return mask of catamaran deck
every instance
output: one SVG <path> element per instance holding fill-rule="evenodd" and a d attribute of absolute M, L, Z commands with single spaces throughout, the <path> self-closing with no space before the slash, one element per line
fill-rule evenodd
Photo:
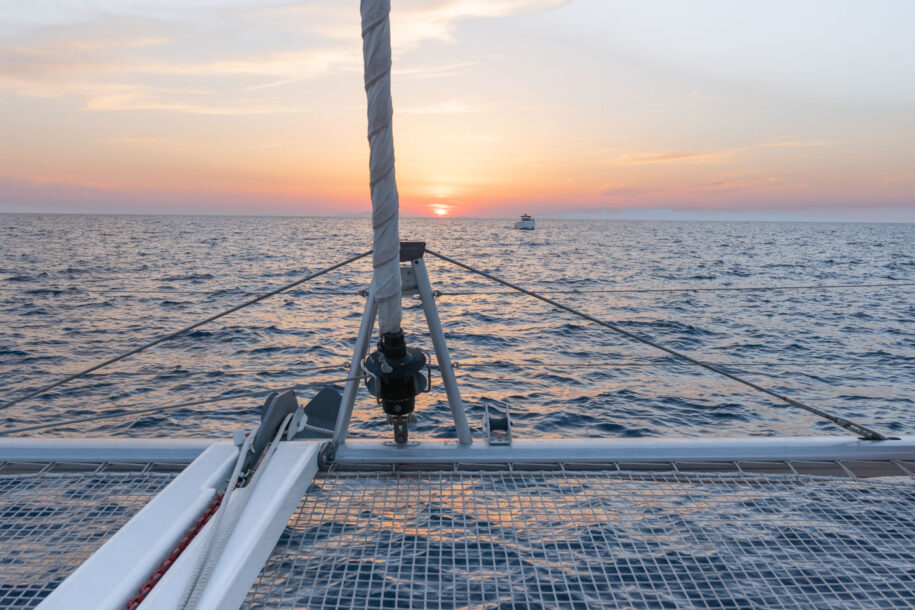
<path fill-rule="evenodd" d="M 368 466 L 342 461 L 317 473 L 244 601 L 247 608 L 596 607 L 668 608 L 781 607 L 841 608 L 870 607 L 905 608 L 915 606 L 915 465 L 912 461 L 644 462 L 574 464 L 521 462 L 449 464 L 424 462 Z M 184 469 L 183 463 L 75 462 L 17 462 L 3 462 L 0 475 L 0 607 L 34 607 Z"/>

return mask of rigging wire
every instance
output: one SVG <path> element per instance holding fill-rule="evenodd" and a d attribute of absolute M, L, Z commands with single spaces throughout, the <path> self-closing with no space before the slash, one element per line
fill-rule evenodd
<path fill-rule="evenodd" d="M 371 254 L 371 250 L 354 256 L 276 289 L 259 295 L 240 304 L 183 328 L 158 338 L 126 352 L 59 380 L 0 405 L 0 411 L 22 402 L 40 395 L 54 388 L 87 374 L 186 333 L 208 323 L 275 295 L 358 260 Z"/>
<path fill-rule="evenodd" d="M 755 286 L 709 287 L 642 288 L 596 289 L 537 290 L 541 294 L 599 294 L 656 293 L 699 292 L 742 291 L 777 291 L 821 289 L 826 290 L 889 287 L 908 287 L 915 286 L 915 282 L 894 282 L 890 283 L 858 284 L 830 284 Z M 438 291 L 437 296 L 496 295 L 518 294 L 518 291 L 487 291 Z"/>
<path fill-rule="evenodd" d="M 701 362 L 583 313 L 541 296 L 547 294 L 686 292 L 788 290 L 801 289 L 847 289 L 881 287 L 903 287 L 915 285 L 907 282 L 867 284 L 819 284 L 815 285 L 666 288 L 598 289 L 545 290 L 537 293 L 525 289 L 437 253 L 429 251 L 434 256 L 511 288 L 511 291 L 467 291 L 437 292 L 435 296 L 449 296 L 491 294 L 526 294 L 669 353 L 686 361 L 713 371 L 823 417 L 841 426 L 869 437 L 878 434 L 865 428 L 798 402 L 741 379 L 722 370 L 717 370 L 715 366 L 733 367 L 738 365 L 720 362 Z M 166 374 L 200 375 L 217 373 L 232 374 L 295 373 L 287 369 L 264 369 L 209 371 L 193 371 L 178 369 L 160 372 L 123 371 L 93 374 L 94 371 L 190 331 L 212 321 L 277 294 L 288 291 L 296 286 L 369 255 L 370 250 L 267 293 L 240 293 L 245 295 L 258 294 L 255 298 L 82 371 L 70 374 L 60 380 L 0 406 L 1 410 L 27 400 L 79 377 L 99 377 L 111 375 L 156 376 Z M 668 366 L 676 363 L 636 362 L 613 363 L 514 363 L 462 364 L 466 368 L 509 367 L 532 368 L 601 366 L 605 367 Z M 838 365 L 903 366 L 910 363 L 875 363 L 849 361 L 845 362 L 757 362 L 743 363 L 738 366 L 834 366 Z M 216 294 L 224 291 L 239 294 L 236 289 L 223 289 L 215 291 L 161 291 L 164 294 L 176 293 L 187 294 Z M 297 294 L 359 294 L 348 291 L 297 291 Z M 312 368 L 306 372 L 334 369 L 338 366 Z M 151 293 L 160 291 L 145 291 Z"/>
<path fill-rule="evenodd" d="M 7 429 L 0 432 L 0 436 L 59 427 L 72 424 L 80 423 L 155 413 L 169 410 L 223 402 L 241 398 L 261 397 L 273 390 L 261 390 L 205 399 L 200 399 L 167 405 L 141 408 L 119 413 L 104 413 L 95 415 L 16 428 Z M 344 383 L 353 380 L 358 380 L 362 377 L 349 378 L 345 378 L 295 385 L 274 391 L 283 392 L 289 390 L 306 389 L 316 385 Z M 129 405 L 125 408 L 130 408 L 137 405 Z"/>
<path fill-rule="evenodd" d="M 567 367 L 578 368 L 590 367 L 611 368 L 684 366 L 691 363 L 681 362 L 586 362 L 580 363 L 568 362 L 546 363 L 522 362 L 504 362 L 489 362 L 473 363 L 455 362 L 455 368 L 466 368 L 470 369 L 487 368 L 560 368 Z M 871 363 L 856 361 L 817 362 L 757 362 L 733 363 L 714 361 L 705 361 L 709 364 L 726 367 L 763 366 L 794 366 L 805 367 L 854 366 L 896 367 L 915 366 L 915 362 L 909 361 L 890 363 Z"/>
<path fill-rule="evenodd" d="M 537 293 L 514 284 L 427 248 L 426 252 L 445 261 L 495 282 L 549 304 L 553 306 L 600 325 L 632 339 L 660 350 L 764 393 L 823 418 L 845 429 L 860 435 L 867 440 L 889 440 L 884 435 L 869 428 L 790 398 L 728 372 L 721 368 L 695 359 L 685 354 L 662 345 L 610 323 L 594 317 Z"/>
<path fill-rule="evenodd" d="M 163 376 L 175 376 L 212 375 L 216 374 L 229 375 L 288 373 L 297 376 L 331 370 L 346 370 L 349 366 L 345 363 L 338 365 L 311 367 L 304 369 L 297 369 L 288 367 L 278 368 L 232 369 L 196 370 L 177 367 L 155 371 L 111 371 L 88 373 L 81 377 L 85 378 L 97 378 L 123 376 L 152 377 Z M 47 376 L 44 372 L 24 373 L 5 371 L 2 374 L 24 376 Z M 66 375 L 71 373 L 57 373 Z"/>
<path fill-rule="evenodd" d="M 0 287 L 0 291 L 14 291 L 37 296 L 73 296 L 119 294 L 148 294 L 177 295 L 181 294 L 211 296 L 252 296 L 262 294 L 258 291 L 243 290 L 236 288 L 220 288 L 209 290 L 184 290 L 154 289 L 119 289 L 121 288 L 81 290 L 75 285 L 67 288 L 49 287 L 23 289 L 11 287 Z M 347 295 L 358 296 L 360 291 L 354 290 L 347 291 L 335 290 L 303 290 L 290 293 L 296 295 Z"/>
<path fill-rule="evenodd" d="M 286 367 L 280 368 L 232 369 L 202 370 L 175 368 L 158 371 L 113 371 L 89 373 L 82 376 L 84 378 L 181 376 L 212 375 L 240 375 L 285 374 L 299 376 L 331 370 L 348 370 L 349 364 L 345 362 L 339 365 L 332 365 L 299 369 Z M 537 368 L 590 367 L 613 368 L 682 366 L 687 363 L 666 361 L 592 362 L 530 362 L 520 361 L 474 362 L 454 361 L 454 368 L 470 369 L 491 368 Z M 807 367 L 857 366 L 883 368 L 888 367 L 915 367 L 915 359 L 899 359 L 885 362 L 854 360 L 817 361 L 751 361 L 736 363 L 717 361 L 705 361 L 709 364 L 728 367 L 784 366 Z M 15 375 L 20 377 L 45 376 L 43 372 L 19 372 L 3 371 L 3 375 Z"/>

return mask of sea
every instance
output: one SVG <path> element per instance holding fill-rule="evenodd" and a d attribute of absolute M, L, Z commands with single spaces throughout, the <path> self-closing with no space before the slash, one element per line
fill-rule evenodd
<path fill-rule="evenodd" d="M 915 421 L 915 224 L 538 220 L 535 232 L 512 230 L 514 219 L 402 218 L 401 239 L 426 241 L 429 248 L 747 379 L 776 392 L 893 435 L 913 434 Z M 6 215 L 0 217 L 0 404 L 365 251 L 371 248 L 371 224 L 368 218 L 88 215 Z M 478 439 L 485 406 L 511 412 L 515 437 L 661 437 L 848 435 L 830 422 L 426 254 L 426 260 L 468 418 Z M 0 409 L 0 433 L 16 436 L 227 437 L 236 429 L 253 430 L 268 392 L 294 386 L 303 404 L 324 387 L 343 388 L 371 276 L 370 257 L 358 261 L 35 397 Z M 418 397 L 413 437 L 454 437 L 454 427 L 439 372 L 433 368 L 431 391 Z M 392 437 L 380 408 L 362 387 L 350 431 L 353 437 Z M 433 351 L 418 299 L 404 298 L 404 326 L 410 345 Z"/>

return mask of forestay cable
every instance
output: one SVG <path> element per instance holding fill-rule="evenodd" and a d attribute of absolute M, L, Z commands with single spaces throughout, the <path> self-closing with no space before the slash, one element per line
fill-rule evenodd
<path fill-rule="evenodd" d="M 809 290 L 855 289 L 897 287 L 910 287 L 915 286 L 915 282 L 891 282 L 889 283 L 855 284 L 826 284 L 792 285 L 750 286 L 720 286 L 690 287 L 652 288 L 586 289 L 566 289 L 560 290 L 554 289 L 538 290 L 542 294 L 609 294 L 652 293 L 702 292 L 749 291 L 776 291 Z M 512 291 L 479 291 L 470 290 L 466 291 L 439 291 L 437 295 L 448 296 L 493 295 L 516 294 Z"/>
<path fill-rule="evenodd" d="M 717 367 L 695 359 L 687 355 L 642 337 L 613 324 L 606 322 L 544 296 L 497 277 L 427 248 L 426 252 L 454 265 L 542 301 L 563 310 L 600 325 L 642 343 L 660 350 L 764 393 L 823 418 L 845 429 L 860 435 L 866 440 L 889 440 L 885 436 L 864 426 L 792 399 L 737 376 Z"/>
<path fill-rule="evenodd" d="M 201 326 L 280 293 L 360 259 L 369 255 L 371 250 L 352 257 L 274 290 L 260 295 L 222 312 L 218 313 L 184 328 L 161 337 L 126 352 L 40 388 L 25 395 L 0 405 L 0 410 L 5 409 L 26 400 L 33 398 L 61 385 L 147 349 L 184 334 Z"/>

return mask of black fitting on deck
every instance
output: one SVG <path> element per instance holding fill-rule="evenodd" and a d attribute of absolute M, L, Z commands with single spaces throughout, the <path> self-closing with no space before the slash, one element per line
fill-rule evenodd
<path fill-rule="evenodd" d="M 415 396 L 426 389 L 426 379 L 421 371 L 426 365 L 426 356 L 420 349 L 407 347 L 403 331 L 399 330 L 393 333 L 385 333 L 379 342 L 377 350 L 366 358 L 365 367 L 369 374 L 366 381 L 369 392 L 377 398 L 394 429 L 395 441 L 399 444 L 406 444 L 408 435 L 407 427 L 415 407 Z"/>

